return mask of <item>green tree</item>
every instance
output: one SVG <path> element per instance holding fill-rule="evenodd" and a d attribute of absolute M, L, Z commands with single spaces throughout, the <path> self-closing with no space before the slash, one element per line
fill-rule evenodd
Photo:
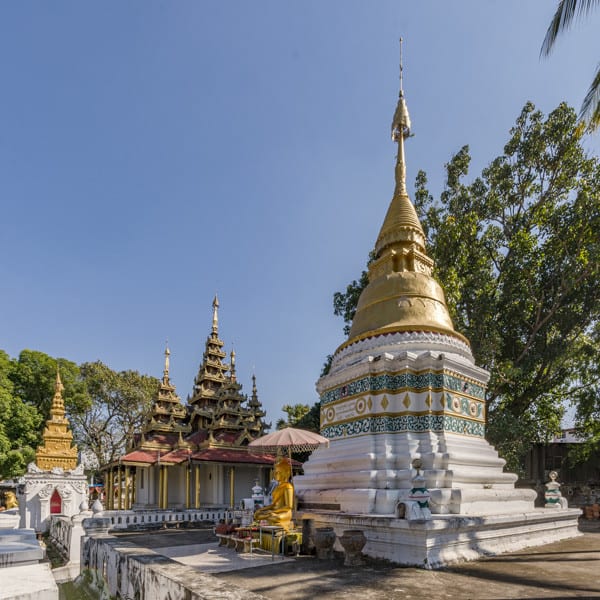
<path fill-rule="evenodd" d="M 468 146 L 463 147 L 446 166 L 447 180 L 439 201 L 435 201 L 428 190 L 426 174 L 418 173 L 414 203 L 428 239 L 428 252 L 436 262 L 436 275 L 444 288 L 455 328 L 470 339 L 476 361 L 492 373 L 488 391 L 488 435 L 512 468 L 518 471 L 524 453 L 532 442 L 544 442 L 559 429 L 565 402 L 572 402 L 578 407 L 578 424 L 591 423 L 598 406 L 597 386 L 600 351 L 597 328 L 600 305 L 600 236 L 600 168 L 598 159 L 587 157 L 581 145 L 582 128 L 578 126 L 576 113 L 563 103 L 546 118 L 528 102 L 515 123 L 503 152 L 474 181 L 465 184 L 470 162 Z M 334 310 L 341 306 L 348 325 L 360 291 L 353 288 L 351 293 L 334 298 Z"/>
<path fill-rule="evenodd" d="M 11 360 L 5 352 L 0 349 L 0 413 L 1 417 L 0 422 L 0 479 L 16 477 L 20 475 L 25 471 L 27 464 L 35 459 L 35 450 L 40 440 L 40 428 L 42 417 L 36 408 L 24 402 L 15 394 L 13 382 L 11 378 L 16 367 L 15 361 Z"/>
<path fill-rule="evenodd" d="M 302 416 L 297 422 L 295 426 L 301 429 L 309 430 L 320 434 L 320 412 L 321 404 L 319 400 L 317 403 L 313 404 L 305 415 Z"/>
<path fill-rule="evenodd" d="M 87 403 L 83 386 L 81 382 L 78 364 L 63 358 L 54 358 L 42 352 L 26 349 L 21 352 L 12 372 L 11 377 L 16 395 L 29 405 L 35 406 L 45 419 L 48 418 L 56 381 L 57 367 L 60 371 L 61 379 L 65 388 L 63 394 L 66 409 L 69 415 L 78 413 L 85 409 Z"/>
<path fill-rule="evenodd" d="M 80 366 L 80 377 L 85 390 L 86 409 L 71 416 L 71 421 L 77 443 L 96 467 L 115 460 L 132 443 L 135 432 L 140 431 L 151 410 L 153 400 L 157 393 L 159 382 L 156 378 L 140 374 L 136 371 L 115 372 L 98 360 L 92 363 L 85 363 Z"/>
<path fill-rule="evenodd" d="M 276 427 L 278 429 L 282 429 L 286 427 L 292 427 L 297 426 L 298 422 L 308 413 L 310 408 L 308 404 L 293 404 L 295 405 L 284 404 L 281 410 L 287 414 L 287 420 L 281 418 L 277 420 Z"/>
<path fill-rule="evenodd" d="M 569 29 L 576 18 L 583 18 L 588 15 L 590 11 L 600 5 L 600 0 L 560 0 L 545 36 L 541 50 L 541 56 L 549 56 L 559 35 Z M 587 123 L 590 130 L 596 130 L 600 125 L 600 63 L 581 106 L 580 115 L 581 120 Z"/>

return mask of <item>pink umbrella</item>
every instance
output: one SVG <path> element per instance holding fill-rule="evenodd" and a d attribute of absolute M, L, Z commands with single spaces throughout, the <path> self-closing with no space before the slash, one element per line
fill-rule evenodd
<path fill-rule="evenodd" d="M 262 450 L 266 452 L 280 452 L 285 448 L 290 456 L 292 452 L 305 452 L 314 450 L 322 445 L 329 446 L 329 440 L 318 434 L 310 431 L 289 427 L 287 427 L 268 434 L 249 443 L 249 446 L 257 450 Z"/>

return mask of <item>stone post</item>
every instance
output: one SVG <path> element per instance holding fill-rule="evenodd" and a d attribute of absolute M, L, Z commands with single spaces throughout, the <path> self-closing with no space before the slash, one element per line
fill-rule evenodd
<path fill-rule="evenodd" d="M 194 506 L 196 509 L 200 508 L 200 465 L 195 465 L 195 493 Z"/>
<path fill-rule="evenodd" d="M 81 538 L 80 545 L 81 552 L 80 555 L 80 563 L 81 569 L 89 567 L 89 546 L 88 542 L 91 537 L 99 535 L 107 534 L 111 525 L 110 519 L 106 517 L 89 517 L 82 520 L 82 526 L 86 534 Z"/>
<path fill-rule="evenodd" d="M 315 528 L 314 519 L 303 517 L 302 522 L 302 553 L 307 555 L 312 554 L 315 550 L 315 541 L 314 543 Z"/>
<path fill-rule="evenodd" d="M 69 563 L 79 563 L 81 556 L 81 541 L 85 533 L 84 529 L 82 525 L 83 520 L 91 516 L 92 512 L 89 508 L 87 500 L 84 499 L 79 506 L 80 510 L 79 514 L 75 515 L 71 518 L 72 527 L 71 528 L 71 536 L 69 548 Z"/>
<path fill-rule="evenodd" d="M 130 468 L 127 464 L 124 469 L 124 499 L 123 508 L 128 511 L 131 507 L 131 494 L 130 496 L 131 488 Z"/>

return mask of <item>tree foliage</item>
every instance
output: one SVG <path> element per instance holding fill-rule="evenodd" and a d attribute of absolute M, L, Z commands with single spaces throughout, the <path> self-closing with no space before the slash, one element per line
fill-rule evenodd
<path fill-rule="evenodd" d="M 438 201 L 428 192 L 426 173 L 419 172 L 416 182 L 415 205 L 428 240 L 428 252 L 436 262 L 435 275 L 442 284 L 456 329 L 468 337 L 478 364 L 492 372 L 488 390 L 488 435 L 512 468 L 517 469 L 524 452 L 531 442 L 545 442 L 559 429 L 565 401 L 576 405 L 578 423 L 590 429 L 599 413 L 598 370 L 600 347 L 597 327 L 600 305 L 600 236 L 600 167 L 597 159 L 586 156 L 581 144 L 583 132 L 574 111 L 563 103 L 546 118 L 528 102 L 517 119 L 504 150 L 476 179 L 467 184 L 470 160 L 469 147 L 463 147 L 446 166 L 446 186 Z M 353 284 L 349 293 L 334 296 L 334 310 L 350 324 L 361 289 Z"/>
<path fill-rule="evenodd" d="M 84 386 L 87 405 L 85 410 L 70 417 L 77 443 L 92 457 L 92 464 L 96 466 L 105 464 L 114 460 L 131 444 L 135 432 L 140 431 L 151 409 L 153 399 L 156 395 L 159 383 L 157 379 L 131 370 L 115 372 L 99 361 L 91 363 L 83 363 L 80 368 L 80 379 Z"/>
<path fill-rule="evenodd" d="M 63 358 L 54 358 L 42 352 L 25 349 L 20 354 L 11 375 L 14 386 L 14 393 L 27 404 L 36 407 L 46 420 L 50 411 L 58 369 L 64 386 L 63 397 L 68 415 L 81 412 L 87 405 L 78 365 L 73 362 Z"/>
<path fill-rule="evenodd" d="M 310 408 L 308 404 L 301 404 L 299 403 L 294 405 L 284 404 L 281 410 L 287 414 L 287 420 L 282 418 L 278 419 L 275 427 L 279 430 L 288 427 L 295 427 L 302 418 L 308 413 Z"/>
<path fill-rule="evenodd" d="M 4 351 L 0 350 L 0 421 L 0 479 L 11 478 L 22 474 L 27 464 L 35 458 L 35 450 L 39 442 L 42 417 L 36 408 L 22 401 L 14 392 L 14 385 L 11 378 L 16 368 L 15 361 L 11 360 Z"/>
<path fill-rule="evenodd" d="M 321 405 L 320 401 L 311 406 L 308 412 L 301 417 L 296 424 L 298 428 L 320 433 L 320 411 Z"/>

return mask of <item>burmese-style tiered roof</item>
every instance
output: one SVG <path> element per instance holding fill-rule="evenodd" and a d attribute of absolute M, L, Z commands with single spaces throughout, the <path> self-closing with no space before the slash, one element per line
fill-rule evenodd
<path fill-rule="evenodd" d="M 119 460 L 124 464 L 179 463 L 187 459 L 209 461 L 230 462 L 235 458 L 238 462 L 271 463 L 273 458 L 248 453 L 247 444 L 260 436 L 272 425 L 264 423 L 265 412 L 258 398 L 254 374 L 251 399 L 242 393 L 242 386 L 237 380 L 234 350 L 230 355 L 230 364 L 223 362 L 227 354 L 223 351 L 224 343 L 219 337 L 218 326 L 218 314 L 219 302 L 216 295 L 213 302 L 213 315 L 211 332 L 206 341 L 202 362 L 195 378 L 193 392 L 186 407 L 182 405 L 169 376 L 169 349 L 165 350 L 165 366 L 162 379 L 151 415 L 141 435 L 137 436 L 133 448 Z"/>
<path fill-rule="evenodd" d="M 144 436 L 147 440 L 157 433 L 164 433 L 187 434 L 191 432 L 191 426 L 187 421 L 187 411 L 176 392 L 175 386 L 171 383 L 169 374 L 170 364 L 170 351 L 168 347 L 165 350 L 165 365 L 163 373 L 163 377 L 158 389 L 157 396 L 154 402 L 151 416 L 144 429 Z"/>
<path fill-rule="evenodd" d="M 78 448 L 72 443 L 73 437 L 66 414 L 62 394 L 64 387 L 57 367 L 55 387 L 50 413 L 50 417 L 47 421 L 43 434 L 43 444 L 36 450 L 36 464 L 40 469 L 48 471 L 56 467 L 66 470 L 73 470 L 77 467 Z"/>
<path fill-rule="evenodd" d="M 447 307 L 443 290 L 431 274 L 435 263 L 426 253 L 424 233 L 415 209 L 408 195 L 406 187 L 406 167 L 404 142 L 410 135 L 410 120 L 403 92 L 401 67 L 399 99 L 392 123 L 392 140 L 398 144 L 398 150 L 395 172 L 395 191 L 375 245 L 375 257 L 368 269 L 369 282 L 360 297 L 348 340 L 340 349 L 359 340 L 393 332 L 414 331 L 429 331 L 450 335 L 468 343 L 464 337 L 455 331 Z"/>
<path fill-rule="evenodd" d="M 216 295 L 212 303 L 213 309 L 212 330 L 206 341 L 205 349 L 202 361 L 195 379 L 192 395 L 188 400 L 192 411 L 192 424 L 195 430 L 205 428 L 210 424 L 212 411 L 215 405 L 215 395 L 226 381 L 229 366 L 222 360 L 227 356 L 223 349 L 224 343 L 218 336 L 218 314 L 219 302 Z"/>
<path fill-rule="evenodd" d="M 235 367 L 235 352 L 232 351 L 230 373 L 228 379 L 214 396 L 215 404 L 211 410 L 211 420 L 207 426 L 209 434 L 208 441 L 210 445 L 223 444 L 227 445 L 244 446 L 254 439 L 261 436 L 267 426 L 262 420 L 265 415 L 257 396 L 255 378 L 253 374 L 253 395 L 250 401 L 241 393 L 242 385 L 237 382 Z"/>

